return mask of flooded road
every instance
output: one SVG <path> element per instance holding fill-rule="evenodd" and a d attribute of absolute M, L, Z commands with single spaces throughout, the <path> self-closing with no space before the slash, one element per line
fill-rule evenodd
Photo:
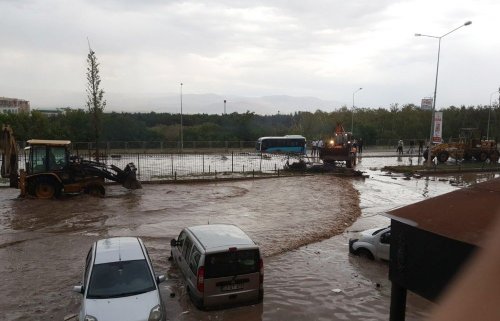
<path fill-rule="evenodd" d="M 387 320 L 389 311 L 390 283 L 387 278 L 388 268 L 387 263 L 373 262 L 349 255 L 347 247 L 348 238 L 357 231 L 390 223 L 388 219 L 378 215 L 391 208 L 411 203 L 456 189 L 448 181 L 453 177 L 405 180 L 402 176 L 385 174 L 377 170 L 377 159 L 363 159 L 357 168 L 364 170 L 371 177 L 365 180 L 333 177 L 325 175 L 187 184 L 144 185 L 142 190 L 128 191 L 118 186 L 109 186 L 106 198 L 94 198 L 83 195 L 55 200 L 17 199 L 18 190 L 0 189 L 0 320 L 48 319 L 61 320 L 78 312 L 81 296 L 71 291 L 71 287 L 80 281 L 87 252 L 95 240 L 111 236 L 139 236 L 145 241 L 157 274 L 167 274 L 168 280 L 160 285 L 169 320 L 333 320 Z M 233 223 L 241 227 L 260 245 L 265 258 L 265 294 L 263 304 L 219 311 L 203 312 L 193 307 L 186 294 L 179 272 L 167 261 L 170 251 L 170 239 L 176 237 L 184 226 L 207 223 Z M 420 320 L 427 312 L 429 303 L 418 297 L 409 295 L 408 304 L 408 320 Z"/>

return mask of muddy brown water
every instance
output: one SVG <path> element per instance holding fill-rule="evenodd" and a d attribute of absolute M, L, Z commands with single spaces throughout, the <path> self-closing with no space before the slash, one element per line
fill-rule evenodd
<path fill-rule="evenodd" d="M 365 169 L 371 177 L 363 181 L 324 175 L 213 183 L 162 185 L 145 185 L 142 190 L 128 191 L 116 186 L 109 186 L 106 198 L 94 198 L 83 195 L 54 200 L 17 199 L 17 191 L 12 189 L 0 189 L 0 320 L 50 319 L 59 320 L 77 313 L 81 297 L 70 289 L 80 281 L 87 251 L 95 240 L 106 237 L 131 235 L 143 238 L 158 274 L 166 274 L 168 279 L 161 286 L 169 320 L 388 320 L 390 285 L 387 276 L 388 268 L 386 263 L 369 261 L 348 255 L 347 240 L 356 231 L 388 223 L 387 219 L 377 214 L 390 208 L 410 203 L 457 188 L 440 179 L 406 181 L 397 176 L 384 174 L 366 165 Z M 220 222 L 237 224 L 260 245 L 265 256 L 265 296 L 263 304 L 209 312 L 202 312 L 193 307 L 188 298 L 179 271 L 167 261 L 170 250 L 169 242 L 184 226 Z M 429 302 L 410 294 L 408 301 L 408 320 L 419 320 L 428 313 Z"/>

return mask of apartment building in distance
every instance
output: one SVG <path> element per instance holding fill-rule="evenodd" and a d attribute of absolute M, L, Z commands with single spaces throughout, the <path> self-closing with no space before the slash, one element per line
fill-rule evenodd
<path fill-rule="evenodd" d="M 0 113 L 20 113 L 25 112 L 29 113 L 30 111 L 30 105 L 29 101 L 24 100 L 15 98 L 0 97 Z"/>

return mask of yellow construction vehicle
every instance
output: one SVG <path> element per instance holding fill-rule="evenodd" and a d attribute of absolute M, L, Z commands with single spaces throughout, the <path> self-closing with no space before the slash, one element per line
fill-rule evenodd
<path fill-rule="evenodd" d="M 333 135 L 325 138 L 324 146 L 319 149 L 319 157 L 323 162 L 325 164 L 335 165 L 339 162 L 345 162 L 345 166 L 348 168 L 352 168 L 353 165 L 356 165 L 356 155 L 357 151 L 354 145 L 354 140 L 351 132 L 346 132 L 340 122 L 336 127 Z"/>
<path fill-rule="evenodd" d="M 104 183 L 106 179 L 120 183 L 126 188 L 131 189 L 141 188 L 141 184 L 136 178 L 136 166 L 132 163 L 127 164 L 124 171 L 115 166 L 82 159 L 76 156 L 71 156 L 70 151 L 71 142 L 67 140 L 44 140 L 36 139 L 28 140 L 24 149 L 25 169 L 18 170 L 18 162 L 19 156 L 17 144 L 10 126 L 3 126 L 0 147 L 2 154 L 1 176 L 10 180 L 10 186 L 19 188 L 21 196 L 28 195 L 39 198 L 51 198 L 60 196 L 61 194 L 78 193 L 84 192 L 93 195 L 103 196 L 105 192 Z"/>
<path fill-rule="evenodd" d="M 433 160 L 435 156 L 438 162 L 443 163 L 447 161 L 450 156 L 456 160 L 470 160 L 473 158 L 478 161 L 484 162 L 489 159 L 492 162 L 498 162 L 500 154 L 497 148 L 497 144 L 495 140 L 486 139 L 481 139 L 480 130 L 476 128 L 461 128 L 458 140 L 453 141 L 446 143 L 437 144 L 431 148 L 431 156 Z M 427 149 L 423 154 L 423 157 L 427 160 L 429 153 Z"/>

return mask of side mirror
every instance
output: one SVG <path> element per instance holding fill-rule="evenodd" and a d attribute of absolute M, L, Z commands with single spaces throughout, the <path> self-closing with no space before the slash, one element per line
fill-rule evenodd
<path fill-rule="evenodd" d="M 158 285 L 159 284 L 165 281 L 166 279 L 165 275 L 159 275 L 156 277 L 156 281 Z"/>
<path fill-rule="evenodd" d="M 173 247 L 177 246 L 177 240 L 176 239 L 172 239 L 170 243 L 171 247 Z"/>
<path fill-rule="evenodd" d="M 73 286 L 73 289 L 72 290 L 77 293 L 83 294 L 84 292 L 84 287 L 80 285 L 78 286 Z"/>

